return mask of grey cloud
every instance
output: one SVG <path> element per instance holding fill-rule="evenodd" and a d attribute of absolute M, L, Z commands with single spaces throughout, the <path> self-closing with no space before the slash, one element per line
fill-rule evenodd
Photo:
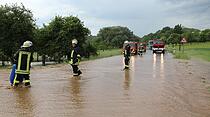
<path fill-rule="evenodd" d="M 177 24 L 181 24 L 185 26 L 203 29 L 204 28 L 210 28 L 210 0 L 122 0 L 118 1 L 114 0 L 52 0 L 54 1 L 48 0 L 31 0 L 30 2 L 25 0 L 2 0 L 5 2 L 10 1 L 23 1 L 27 8 L 33 9 L 35 15 L 37 19 L 38 24 L 46 23 L 50 21 L 55 15 L 72 15 L 77 16 L 82 19 L 87 27 L 90 28 L 93 34 L 97 34 L 98 30 L 106 26 L 120 25 L 129 27 L 136 35 L 142 36 L 151 32 L 155 32 L 165 26 L 170 26 L 172 27 Z"/>
<path fill-rule="evenodd" d="M 166 0 L 160 0 L 165 6 L 165 16 L 168 21 L 166 22 L 171 22 L 172 24 L 172 20 L 174 22 L 181 23 L 186 26 L 202 29 L 206 28 L 210 28 L 210 18 L 209 14 L 210 12 L 210 1 L 208 0 L 183 0 L 185 1 L 177 0 L 168 1 Z"/>

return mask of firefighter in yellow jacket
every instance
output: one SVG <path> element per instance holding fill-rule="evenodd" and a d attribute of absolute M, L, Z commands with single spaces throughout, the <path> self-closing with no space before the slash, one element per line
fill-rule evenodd
<path fill-rule="evenodd" d="M 73 69 L 73 76 L 79 76 L 81 74 L 83 73 L 79 70 L 78 66 L 80 62 L 81 58 L 81 54 L 79 53 L 81 53 L 80 48 L 78 45 L 78 41 L 75 39 L 73 39 L 72 42 L 72 46 L 73 48 L 71 52 L 70 58 L 70 62 L 69 62 L 71 65 Z"/>
<path fill-rule="evenodd" d="M 30 71 L 31 63 L 33 59 L 33 57 L 32 48 L 31 48 L 33 44 L 31 41 L 25 41 L 21 47 L 16 53 L 14 57 L 14 62 L 16 65 L 15 77 L 14 79 L 13 86 L 17 86 L 16 87 L 21 83 L 24 82 L 25 84 L 25 86 L 29 86 L 30 88 Z"/>
<path fill-rule="evenodd" d="M 129 41 L 125 41 L 124 43 L 125 45 L 123 53 L 124 55 L 124 62 L 125 66 L 124 69 L 129 69 L 129 63 L 131 54 L 130 50 L 130 46 L 128 42 Z"/>

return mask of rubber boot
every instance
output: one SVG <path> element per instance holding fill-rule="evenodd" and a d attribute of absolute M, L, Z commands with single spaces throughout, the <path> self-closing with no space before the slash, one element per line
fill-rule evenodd
<path fill-rule="evenodd" d="M 78 72 L 78 76 L 83 73 L 79 70 Z"/>
<path fill-rule="evenodd" d="M 30 82 L 26 82 L 28 83 L 25 83 L 25 87 L 31 87 Z"/>

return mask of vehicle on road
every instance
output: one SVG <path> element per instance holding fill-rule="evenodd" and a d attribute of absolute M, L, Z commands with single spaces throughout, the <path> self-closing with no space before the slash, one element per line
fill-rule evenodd
<path fill-rule="evenodd" d="M 146 43 L 143 42 L 139 42 L 138 45 L 138 55 L 142 56 L 144 52 L 145 54 L 146 51 Z"/>
<path fill-rule="evenodd" d="M 127 42 L 129 43 L 126 43 L 130 45 L 131 55 L 137 55 L 138 51 L 138 42 Z M 123 52 L 126 45 L 125 43 L 123 46 Z"/>
<path fill-rule="evenodd" d="M 152 47 L 153 53 L 163 53 L 164 55 L 165 51 L 165 44 L 162 40 L 158 39 L 154 39 L 153 42 L 153 46 Z"/>
<path fill-rule="evenodd" d="M 149 50 L 152 50 L 153 46 L 153 40 L 149 40 L 148 42 L 148 46 Z"/>

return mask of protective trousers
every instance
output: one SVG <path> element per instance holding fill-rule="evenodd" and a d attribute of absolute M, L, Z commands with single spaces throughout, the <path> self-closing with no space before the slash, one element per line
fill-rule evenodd
<path fill-rule="evenodd" d="M 29 74 L 16 74 L 15 77 L 14 82 L 14 86 L 18 86 L 20 83 L 24 82 L 25 83 L 25 87 L 26 86 L 30 85 L 30 78 Z"/>
<path fill-rule="evenodd" d="M 81 72 L 78 67 L 78 65 L 70 65 L 72 66 L 74 75 L 78 75 L 82 73 Z"/>
<path fill-rule="evenodd" d="M 129 68 L 129 63 L 130 59 L 127 55 L 124 60 L 125 66 L 125 68 Z"/>

